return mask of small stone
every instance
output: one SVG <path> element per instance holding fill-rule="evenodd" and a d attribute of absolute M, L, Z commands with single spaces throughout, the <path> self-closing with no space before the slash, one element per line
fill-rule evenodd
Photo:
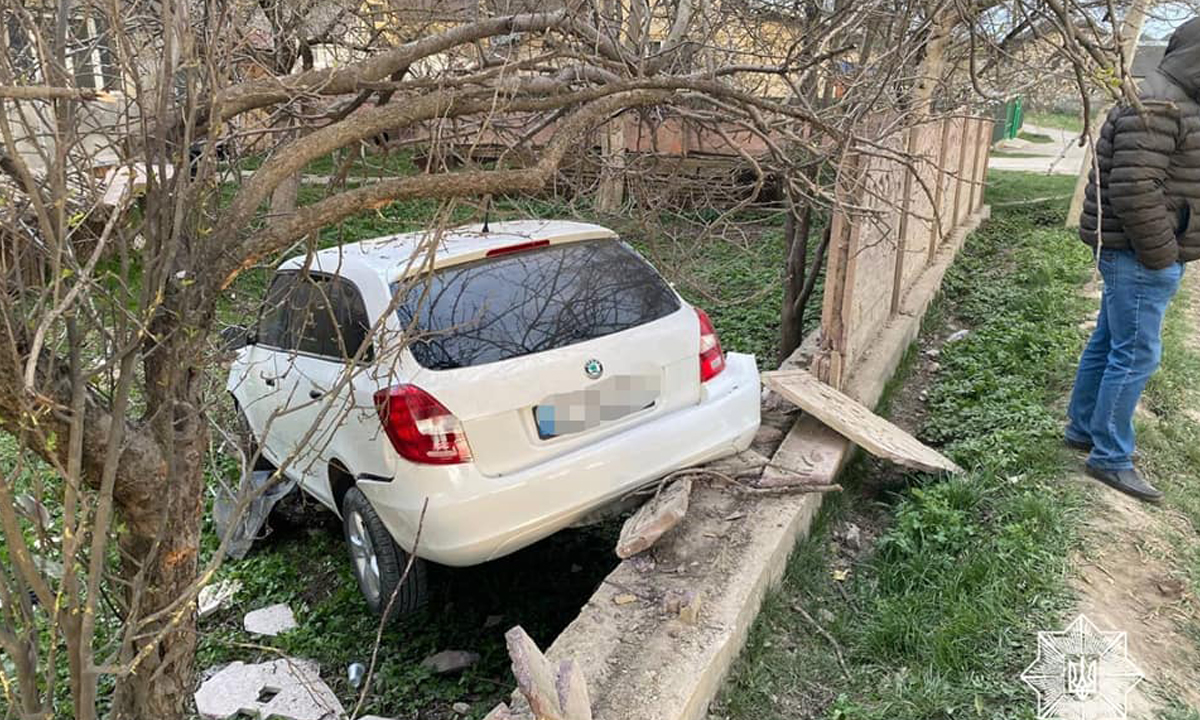
<path fill-rule="evenodd" d="M 298 627 L 292 610 L 288 605 L 281 603 L 255 610 L 245 615 L 243 624 L 246 631 L 253 634 L 267 636 L 277 636 Z"/>
<path fill-rule="evenodd" d="M 582 566 L 576 564 L 572 564 L 569 571 L 573 574 L 581 572 L 583 570 Z"/>
<path fill-rule="evenodd" d="M 927 402 L 929 398 L 929 394 L 927 390 L 923 390 L 919 393 L 918 397 L 921 402 Z"/>
<path fill-rule="evenodd" d="M 471 667 L 479 661 L 480 657 L 477 653 L 457 650 L 445 650 L 428 657 L 423 660 L 419 665 L 439 675 L 449 674 L 462 671 Z"/>
<path fill-rule="evenodd" d="M 942 368 L 941 364 L 937 362 L 933 362 L 929 364 L 929 369 L 931 373 L 939 373 Z"/>
<path fill-rule="evenodd" d="M 968 329 L 964 329 L 956 332 L 951 335 L 946 339 L 946 343 L 956 343 L 968 337 L 971 331 Z"/>
<path fill-rule="evenodd" d="M 702 594 L 698 590 L 690 599 L 688 603 L 681 607 L 679 614 L 680 620 L 686 624 L 691 625 L 697 624 L 700 616 L 702 601 Z"/>
<path fill-rule="evenodd" d="M 932 359 L 940 358 L 940 349 L 932 348 L 925 351 L 925 356 Z"/>
<path fill-rule="evenodd" d="M 486 618 L 484 625 L 484 629 L 489 629 L 500 625 L 504 619 L 504 615 L 491 615 Z"/>
<path fill-rule="evenodd" d="M 460 715 L 465 715 L 469 713 L 470 709 L 470 705 L 466 703 L 462 702 L 457 702 L 452 705 L 452 709 L 455 714 Z"/>
<path fill-rule="evenodd" d="M 836 617 L 833 612 L 825 608 L 821 608 L 817 614 L 818 618 L 822 623 L 827 625 L 836 622 Z"/>
<path fill-rule="evenodd" d="M 627 605 L 636 602 L 638 598 L 634 595 L 630 594 L 621 594 L 614 597 L 613 602 L 617 605 Z"/>
<path fill-rule="evenodd" d="M 862 544 L 861 531 L 860 527 L 853 523 L 847 523 L 842 532 L 843 539 L 847 547 L 856 550 L 860 549 Z"/>

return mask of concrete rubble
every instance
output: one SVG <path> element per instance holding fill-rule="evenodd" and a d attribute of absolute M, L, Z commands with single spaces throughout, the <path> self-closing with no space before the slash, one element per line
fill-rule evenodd
<path fill-rule="evenodd" d="M 460 672 L 476 664 L 481 659 L 477 653 L 457 650 L 446 650 L 427 657 L 421 662 L 421 666 L 430 670 L 439 675 Z"/>
<path fill-rule="evenodd" d="M 270 662 L 250 665 L 239 662 L 231 663 L 204 682 L 194 696 L 198 714 L 205 720 L 224 720 L 241 716 L 277 718 L 281 720 L 338 720 L 346 715 L 345 710 L 334 693 L 320 677 L 318 665 L 313 661 L 291 658 L 284 658 Z"/>
<path fill-rule="evenodd" d="M 256 610 L 245 615 L 243 622 L 245 631 L 253 634 L 267 636 L 276 636 L 294 629 L 298 626 L 291 608 L 287 605 L 280 603 Z"/>
<path fill-rule="evenodd" d="M 241 581 L 234 579 L 227 579 L 214 584 L 207 585 L 200 590 L 197 601 L 198 613 L 200 618 L 208 617 L 219 610 L 241 590 L 242 586 Z"/>
<path fill-rule="evenodd" d="M 651 547 L 662 536 L 677 525 L 687 514 L 692 487 L 691 479 L 683 478 L 670 484 L 637 511 L 624 525 L 616 549 L 616 554 L 623 559 L 627 559 Z"/>

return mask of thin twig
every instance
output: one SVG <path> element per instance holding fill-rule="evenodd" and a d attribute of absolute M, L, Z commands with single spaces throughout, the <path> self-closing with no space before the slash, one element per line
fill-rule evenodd
<path fill-rule="evenodd" d="M 799 604 L 793 605 L 793 609 L 801 615 L 807 622 L 811 624 L 818 633 L 829 642 L 833 649 L 844 677 L 848 680 L 852 680 L 840 646 L 833 636 L 826 630 L 806 611 Z"/>

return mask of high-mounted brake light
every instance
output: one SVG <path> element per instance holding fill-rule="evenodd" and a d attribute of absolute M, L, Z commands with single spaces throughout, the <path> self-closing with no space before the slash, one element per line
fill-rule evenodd
<path fill-rule="evenodd" d="M 706 382 L 720 374 L 725 369 L 725 360 L 718 336 L 709 317 L 705 311 L 699 308 L 694 308 L 700 323 L 700 344 L 699 348 L 700 382 Z"/>
<path fill-rule="evenodd" d="M 415 385 L 402 384 L 379 390 L 374 395 L 375 404 L 383 428 L 397 453 L 409 461 L 420 464 L 443 465 L 464 463 L 472 461 L 472 454 L 460 421 L 436 399 Z"/>
<path fill-rule="evenodd" d="M 547 239 L 537 240 L 496 248 L 486 251 L 485 257 L 491 257 L 520 252 L 540 247 L 548 246 L 551 242 Z"/>

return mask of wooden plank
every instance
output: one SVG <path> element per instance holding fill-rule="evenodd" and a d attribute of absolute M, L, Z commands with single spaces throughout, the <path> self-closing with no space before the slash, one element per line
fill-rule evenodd
<path fill-rule="evenodd" d="M 763 373 L 763 380 L 766 385 L 808 413 L 873 455 L 885 458 L 902 465 L 929 472 L 961 472 L 961 468 L 944 456 L 845 394 L 825 384 L 803 369 Z"/>

